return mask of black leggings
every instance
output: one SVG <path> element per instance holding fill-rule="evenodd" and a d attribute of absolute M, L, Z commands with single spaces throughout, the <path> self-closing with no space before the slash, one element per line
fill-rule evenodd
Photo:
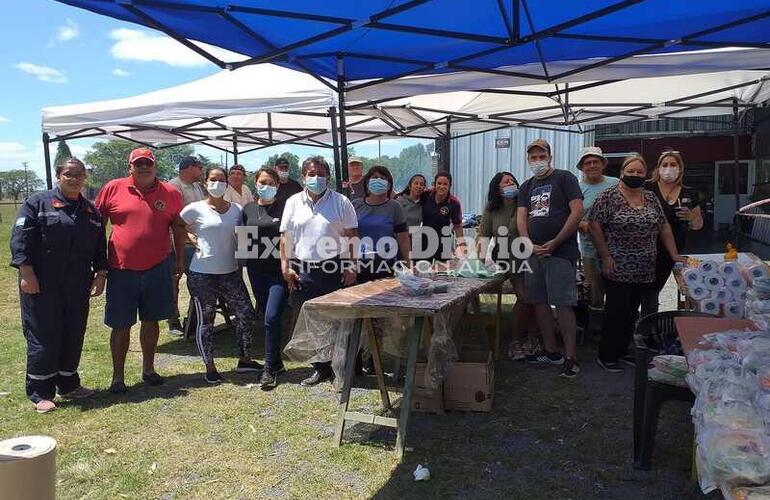
<path fill-rule="evenodd" d="M 626 283 L 605 279 L 606 299 L 599 349 L 599 358 L 604 362 L 617 362 L 618 358 L 627 354 L 629 345 L 631 341 L 636 322 L 638 310 L 643 297 L 651 290 L 652 284 L 638 283 Z"/>

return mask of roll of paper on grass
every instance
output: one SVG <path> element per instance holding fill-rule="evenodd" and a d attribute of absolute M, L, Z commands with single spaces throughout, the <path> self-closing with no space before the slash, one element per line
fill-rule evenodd
<path fill-rule="evenodd" d="M 4 500 L 54 500 L 56 496 L 56 442 L 53 438 L 45 436 L 25 436 L 6 440 L 0 442 L 0 497 Z"/>

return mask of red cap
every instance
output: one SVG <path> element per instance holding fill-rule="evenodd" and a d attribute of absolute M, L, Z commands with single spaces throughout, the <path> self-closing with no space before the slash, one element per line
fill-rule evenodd
<path fill-rule="evenodd" d="M 154 165 L 156 161 L 154 156 L 151 150 L 145 147 L 135 149 L 131 152 L 128 160 L 129 164 L 133 164 L 136 160 L 144 158 L 150 160 Z"/>

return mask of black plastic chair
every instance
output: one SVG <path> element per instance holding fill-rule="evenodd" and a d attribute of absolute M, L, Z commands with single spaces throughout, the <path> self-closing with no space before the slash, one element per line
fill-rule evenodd
<path fill-rule="evenodd" d="M 676 386 L 650 380 L 648 376 L 648 368 L 653 356 L 665 354 L 682 355 L 683 351 L 675 328 L 674 317 L 714 317 L 708 314 L 686 311 L 668 311 L 647 315 L 639 320 L 634 333 L 635 355 L 634 404 L 633 414 L 634 468 L 648 470 L 650 466 L 660 408 L 665 401 L 673 400 L 694 402 L 695 397 L 689 388 Z"/>

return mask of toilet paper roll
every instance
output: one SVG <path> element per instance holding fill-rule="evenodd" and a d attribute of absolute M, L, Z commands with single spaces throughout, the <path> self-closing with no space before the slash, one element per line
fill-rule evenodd
<path fill-rule="evenodd" d="M 688 286 L 697 285 L 703 283 L 703 276 L 700 270 L 696 268 L 690 268 L 685 270 L 682 274 L 683 279 Z"/>
<path fill-rule="evenodd" d="M 717 300 L 723 304 L 729 302 L 735 301 L 733 294 L 725 288 L 719 288 L 721 289 L 713 290 L 711 298 Z"/>
<path fill-rule="evenodd" d="M 724 305 L 724 317 L 732 319 L 738 319 L 743 318 L 744 314 L 744 307 L 742 303 L 736 302 L 729 302 Z"/>
<path fill-rule="evenodd" d="M 709 291 L 702 283 L 697 285 L 691 286 L 688 287 L 688 294 L 692 299 L 696 300 L 701 300 L 707 298 L 709 295 Z"/>
<path fill-rule="evenodd" d="M 715 315 L 719 315 L 720 309 L 721 304 L 717 300 L 713 299 L 704 299 L 699 302 L 699 311 L 705 313 Z"/>
<path fill-rule="evenodd" d="M 719 267 L 717 262 L 709 260 L 704 260 L 699 263 L 698 268 L 703 275 L 710 274 L 715 274 L 719 272 Z"/>
<path fill-rule="evenodd" d="M 760 263 L 749 266 L 746 270 L 747 275 L 750 281 L 755 279 L 768 278 L 770 277 L 770 273 L 765 265 Z"/>
<path fill-rule="evenodd" d="M 741 274 L 741 266 L 737 262 L 733 261 L 730 261 L 719 264 L 719 272 L 722 277 L 726 279 L 736 276 Z"/>
<path fill-rule="evenodd" d="M 742 276 L 735 276 L 726 280 L 725 285 L 726 288 L 735 294 L 745 291 L 747 286 L 745 281 Z"/>
<path fill-rule="evenodd" d="M 53 438 L 45 436 L 26 436 L 0 441 L 0 497 L 5 500 L 54 500 L 56 495 L 55 489 L 56 473 L 56 442 Z"/>
<path fill-rule="evenodd" d="M 745 303 L 747 299 L 747 292 L 745 291 L 742 291 L 738 292 L 731 292 L 733 296 L 733 301 L 739 302 L 741 303 Z"/>
<path fill-rule="evenodd" d="M 725 287 L 725 281 L 723 277 L 714 273 L 713 275 L 708 275 L 704 277 L 704 285 L 709 289 L 713 291 L 717 290 Z"/>

